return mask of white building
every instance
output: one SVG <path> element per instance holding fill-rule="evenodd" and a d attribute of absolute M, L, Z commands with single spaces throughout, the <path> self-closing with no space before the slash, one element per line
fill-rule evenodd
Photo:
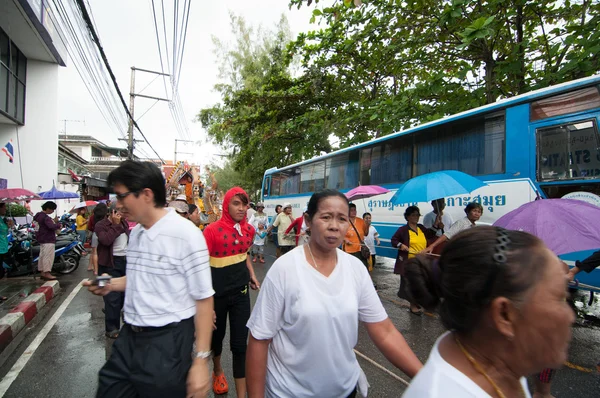
<path fill-rule="evenodd" d="M 58 136 L 58 74 L 60 66 L 65 66 L 66 52 L 61 41 L 54 30 L 54 23 L 46 9 L 47 0 L 0 0 L 0 149 L 0 178 L 6 179 L 8 188 L 21 187 L 35 192 L 51 189 L 53 180 L 57 180 Z M 32 202 L 37 209 L 41 202 Z"/>

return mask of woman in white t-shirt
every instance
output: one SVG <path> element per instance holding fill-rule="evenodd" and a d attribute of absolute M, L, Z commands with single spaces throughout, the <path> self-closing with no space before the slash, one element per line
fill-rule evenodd
<path fill-rule="evenodd" d="M 387 315 L 372 284 L 366 269 L 358 259 L 338 249 L 342 242 L 349 226 L 349 204 L 345 196 L 334 189 L 314 193 L 310 200 L 305 218 L 311 233 L 310 242 L 293 250 L 276 261 L 266 276 L 248 324 L 250 335 L 247 351 L 247 382 L 249 397 L 352 397 L 356 395 L 358 384 L 362 394 L 364 382 L 358 382 L 362 374 L 353 350 L 358 341 L 358 322 L 363 321 L 370 336 L 389 361 L 412 377 L 423 366 Z"/>
<path fill-rule="evenodd" d="M 461 232 L 446 245 L 438 262 L 422 255 L 412 258 L 405 266 L 406 292 L 413 300 L 427 309 L 433 310 L 441 303 L 440 318 L 449 331 L 438 338 L 424 367 L 413 380 L 403 396 L 407 398 L 437 397 L 530 397 L 525 376 L 537 373 L 543 369 L 559 367 L 566 359 L 574 315 L 566 301 L 567 291 L 566 267 L 537 237 L 524 232 L 507 230 L 497 227 L 482 226 Z"/>

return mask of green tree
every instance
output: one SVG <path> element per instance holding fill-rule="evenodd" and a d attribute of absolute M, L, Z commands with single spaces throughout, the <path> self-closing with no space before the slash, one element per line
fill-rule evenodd
<path fill-rule="evenodd" d="M 326 27 L 300 35 L 290 48 L 291 52 L 301 57 L 304 67 L 314 69 L 318 74 L 335 76 L 340 83 L 339 109 L 351 111 L 341 112 L 338 120 L 348 122 L 348 128 L 362 131 L 357 136 L 359 142 L 366 136 L 377 136 L 478 106 L 534 89 L 593 74 L 600 70 L 598 55 L 600 36 L 597 29 L 600 13 L 599 2 L 559 0 L 367 0 L 360 1 L 350 0 L 327 2 L 328 6 L 320 7 L 319 0 L 291 0 L 290 6 L 313 5 L 313 19 Z M 351 139 L 341 144 L 351 144 L 358 140 Z"/>
<path fill-rule="evenodd" d="M 233 187 L 238 186 L 242 188 L 250 195 L 251 199 L 255 199 L 256 187 L 247 180 L 246 180 L 242 174 L 234 169 L 231 160 L 228 160 L 221 166 L 213 164 L 209 167 L 219 185 L 219 189 L 225 192 Z M 206 177 L 205 181 L 210 181 L 210 179 Z"/>
<path fill-rule="evenodd" d="M 309 73 L 297 78 L 291 76 L 290 63 L 285 51 L 291 37 L 286 19 L 282 17 L 275 31 L 261 29 L 255 30 L 248 26 L 242 18 L 232 16 L 232 30 L 237 40 L 231 47 L 215 38 L 216 52 L 220 58 L 222 83 L 214 87 L 222 95 L 222 102 L 210 108 L 201 110 L 197 117 L 214 141 L 230 150 L 232 167 L 251 183 L 252 190 L 260 189 L 262 177 L 266 169 L 276 166 L 282 166 L 331 150 L 327 132 L 320 122 L 315 129 L 315 120 L 331 112 L 331 108 L 322 94 L 333 81 L 323 81 L 317 85 Z"/>

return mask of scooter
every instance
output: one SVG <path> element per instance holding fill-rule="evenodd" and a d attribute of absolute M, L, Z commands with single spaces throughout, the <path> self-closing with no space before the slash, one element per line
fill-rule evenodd
<path fill-rule="evenodd" d="M 35 273 L 38 267 L 36 267 L 39 257 L 40 247 L 38 243 L 32 239 L 31 233 L 26 233 L 19 231 L 14 231 L 9 238 L 9 249 L 0 270 L 0 278 L 6 274 L 10 277 L 17 276 L 21 276 Z M 69 234 L 62 236 L 58 235 L 55 247 L 55 257 L 52 271 L 63 274 L 68 274 L 73 272 L 78 268 L 81 256 L 85 249 L 76 235 Z"/>

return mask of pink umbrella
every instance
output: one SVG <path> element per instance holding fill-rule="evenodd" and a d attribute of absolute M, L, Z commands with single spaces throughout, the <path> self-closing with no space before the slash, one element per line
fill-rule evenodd
<path fill-rule="evenodd" d="M 21 188 L 10 188 L 8 189 L 0 189 L 0 202 L 15 202 L 19 201 L 41 199 L 38 195 L 31 191 Z"/>
<path fill-rule="evenodd" d="M 375 185 L 363 185 L 352 189 L 345 194 L 349 201 L 370 198 L 370 197 L 390 192 L 388 189 Z"/>
<path fill-rule="evenodd" d="M 89 207 L 91 208 L 96 206 L 100 202 L 89 200 L 87 201 L 81 202 L 75 205 L 70 211 L 71 214 L 76 213 L 79 209 L 83 208 L 87 208 Z"/>

